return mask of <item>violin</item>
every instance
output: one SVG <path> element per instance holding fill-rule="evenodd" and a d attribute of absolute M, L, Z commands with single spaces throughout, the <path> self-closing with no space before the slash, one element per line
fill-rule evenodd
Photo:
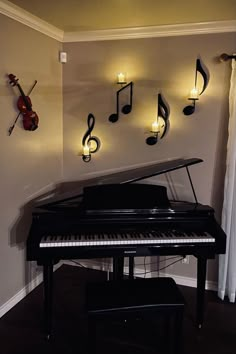
<path fill-rule="evenodd" d="M 22 88 L 18 82 L 19 80 L 15 75 L 11 74 L 8 75 L 8 76 L 10 80 L 9 82 L 11 86 L 17 86 L 21 95 L 19 97 L 17 102 L 17 106 L 19 110 L 23 117 L 23 126 L 25 130 L 33 131 L 37 129 L 38 127 L 39 119 L 37 114 L 32 108 L 32 104 L 29 96 L 26 96 Z"/>

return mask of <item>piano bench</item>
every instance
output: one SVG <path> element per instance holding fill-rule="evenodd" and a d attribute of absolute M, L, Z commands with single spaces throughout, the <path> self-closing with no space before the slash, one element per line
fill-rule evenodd
<path fill-rule="evenodd" d="M 89 283 L 87 286 L 87 303 L 88 325 L 88 337 L 89 353 L 95 354 L 96 348 L 96 327 L 99 321 L 108 321 L 110 327 L 113 321 L 121 320 L 127 322 L 138 319 L 143 319 L 152 317 L 156 320 L 161 320 L 161 329 L 165 328 L 164 336 L 169 336 L 166 345 L 168 348 L 168 353 L 182 353 L 182 328 L 184 308 L 184 298 L 175 282 L 172 278 L 160 278 L 136 279 L 120 280 L 95 283 Z M 167 324 L 167 326 L 162 326 L 162 323 Z"/>

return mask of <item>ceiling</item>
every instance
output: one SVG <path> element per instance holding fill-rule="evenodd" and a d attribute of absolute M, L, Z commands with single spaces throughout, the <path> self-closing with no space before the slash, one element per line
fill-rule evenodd
<path fill-rule="evenodd" d="M 93 30 L 129 28 L 133 27 L 154 26 L 169 24 L 175 24 L 194 23 L 214 21 L 236 20 L 236 0 L 199 0 L 195 1 L 187 0 L 92 0 L 51 0 L 47 1 L 29 0 L 12 0 L 8 2 L 16 5 L 54 26 L 66 32 L 73 32 Z"/>

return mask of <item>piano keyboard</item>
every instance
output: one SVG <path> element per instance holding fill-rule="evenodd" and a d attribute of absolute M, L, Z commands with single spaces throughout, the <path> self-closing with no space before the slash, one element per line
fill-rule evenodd
<path fill-rule="evenodd" d="M 42 238 L 39 245 L 41 248 L 56 247 L 64 247 L 103 246 L 138 245 L 143 244 L 148 245 L 171 244 L 214 243 L 216 239 L 207 232 L 181 232 L 174 230 L 161 232 L 159 231 L 137 232 L 113 233 L 83 234 L 69 235 L 47 235 Z"/>

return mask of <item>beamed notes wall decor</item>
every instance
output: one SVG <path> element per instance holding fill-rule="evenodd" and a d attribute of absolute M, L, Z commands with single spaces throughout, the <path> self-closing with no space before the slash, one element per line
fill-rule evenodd
<path fill-rule="evenodd" d="M 124 73 L 119 73 L 117 76 L 117 84 L 121 85 L 121 87 L 116 93 L 116 113 L 114 113 L 109 116 L 109 121 L 113 123 L 117 122 L 119 120 L 120 110 L 120 94 L 125 91 L 123 90 L 129 89 L 129 103 L 124 105 L 121 109 L 121 112 L 126 115 L 130 113 L 132 111 L 133 91 L 133 82 L 131 82 L 127 84 L 126 80 L 125 75 Z"/>

